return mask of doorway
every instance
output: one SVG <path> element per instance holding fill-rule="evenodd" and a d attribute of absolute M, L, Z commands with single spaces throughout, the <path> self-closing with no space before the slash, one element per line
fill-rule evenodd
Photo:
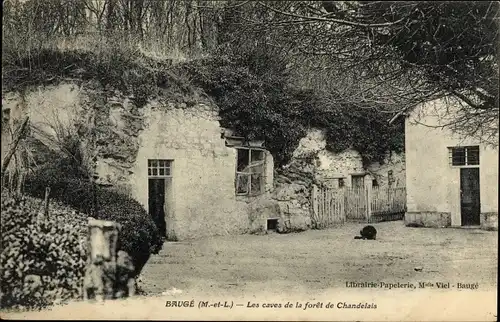
<path fill-rule="evenodd" d="M 161 235 L 167 236 L 167 219 L 171 205 L 172 176 L 171 174 L 172 160 L 148 160 L 148 207 L 149 213 L 152 217 Z"/>
<path fill-rule="evenodd" d="M 152 217 L 157 227 L 162 235 L 166 236 L 165 206 L 165 180 L 157 178 L 148 178 L 148 197 L 149 213 Z"/>
<path fill-rule="evenodd" d="M 460 198 L 461 220 L 461 226 L 471 226 L 480 225 L 480 189 L 479 168 L 460 168 Z"/>
<path fill-rule="evenodd" d="M 352 187 L 355 189 L 364 189 L 365 184 L 364 179 L 365 175 L 364 174 L 362 175 L 352 175 Z"/>

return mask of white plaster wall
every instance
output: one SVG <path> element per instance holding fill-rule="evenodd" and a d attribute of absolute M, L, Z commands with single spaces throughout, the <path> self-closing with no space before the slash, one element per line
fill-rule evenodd
<path fill-rule="evenodd" d="M 171 105 L 146 109 L 145 130 L 139 135 L 140 146 L 136 162 L 132 170 L 130 181 L 133 196 L 147 208 L 148 204 L 148 186 L 147 159 L 168 159 L 173 160 L 172 180 L 173 184 L 171 211 L 167 217 L 167 231 L 179 239 L 194 238 L 213 235 L 235 234 L 247 231 L 249 226 L 248 202 L 236 200 L 234 183 L 236 164 L 236 149 L 225 146 L 217 118 L 217 112 L 206 106 L 199 105 L 191 108 L 176 108 Z M 272 159 L 267 161 L 272 167 Z"/>
<path fill-rule="evenodd" d="M 443 121 L 442 115 L 446 107 L 442 101 L 434 101 L 416 108 L 407 119 L 405 124 L 406 168 L 407 202 L 408 212 L 451 212 L 452 226 L 461 226 L 460 203 L 460 168 L 451 166 L 449 159 L 449 152 L 448 147 L 474 145 L 480 145 L 480 186 L 481 212 L 498 212 L 498 149 L 487 146 L 474 139 L 461 137 L 446 129 L 433 127 Z"/>

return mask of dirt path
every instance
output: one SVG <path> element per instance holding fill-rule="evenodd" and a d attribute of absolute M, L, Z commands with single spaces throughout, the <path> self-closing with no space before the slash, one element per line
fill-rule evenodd
<path fill-rule="evenodd" d="M 401 221 L 376 224 L 379 234 L 376 241 L 353 240 L 363 224 L 348 224 L 341 228 L 284 235 L 272 234 L 261 236 L 249 235 L 216 237 L 186 242 L 166 243 L 161 253 L 151 258 L 140 277 L 140 285 L 149 295 L 99 304 L 77 302 L 55 308 L 51 311 L 2 314 L 4 318 L 27 319 L 150 319 L 173 320 L 278 320 L 411 321 L 496 321 L 497 233 L 472 229 L 440 229 L 406 228 Z M 450 283 L 450 289 L 430 287 L 412 289 L 362 288 L 347 288 L 346 282 L 400 283 L 437 282 Z M 459 283 L 477 283 L 478 289 L 456 290 Z M 179 301 L 195 307 L 173 307 L 166 302 Z M 345 308 L 350 305 L 365 305 L 365 308 Z M 214 307 L 217 303 L 231 305 L 231 307 Z M 281 306 L 269 309 L 268 305 Z M 289 303 L 294 307 L 284 308 Z M 204 307 L 204 302 L 212 306 Z"/>
<path fill-rule="evenodd" d="M 350 223 L 341 228 L 281 235 L 271 234 L 262 236 L 248 235 L 216 237 L 186 242 L 166 243 L 161 253 L 151 258 L 144 270 L 140 280 L 143 289 L 150 294 L 157 294 L 173 288 L 184 290 L 233 292 L 250 294 L 265 291 L 278 294 L 285 292 L 305 292 L 316 293 L 324 289 L 345 287 L 346 282 L 413 282 L 426 281 L 458 283 L 478 283 L 481 289 L 496 288 L 497 256 L 497 233 L 473 229 L 433 229 L 404 227 L 401 221 L 375 224 L 379 233 L 376 241 L 353 240 L 353 238 L 363 225 Z M 423 268 L 419 272 L 414 268 Z"/>

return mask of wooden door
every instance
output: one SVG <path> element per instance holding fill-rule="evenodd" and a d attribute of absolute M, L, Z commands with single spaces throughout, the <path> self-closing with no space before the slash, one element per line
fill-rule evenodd
<path fill-rule="evenodd" d="M 155 222 L 157 227 L 162 235 L 166 236 L 165 204 L 166 200 L 165 195 L 165 189 L 166 187 L 164 178 L 148 178 L 148 199 L 149 213 L 152 217 Z"/>
<path fill-rule="evenodd" d="M 460 168 L 460 195 L 461 221 L 463 226 L 480 225 L 480 189 L 479 168 Z"/>
<path fill-rule="evenodd" d="M 352 175 L 352 188 L 357 189 L 364 189 L 365 184 L 364 181 L 364 175 Z"/>

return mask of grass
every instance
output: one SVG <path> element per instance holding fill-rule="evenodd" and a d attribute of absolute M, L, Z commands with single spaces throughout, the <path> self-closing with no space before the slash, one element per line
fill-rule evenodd
<path fill-rule="evenodd" d="M 2 53 L 2 91 L 22 91 L 42 85 L 56 85 L 64 81 L 83 82 L 89 84 L 93 81 L 99 82 L 102 89 L 118 90 L 127 95 L 132 95 L 141 107 L 149 100 L 159 96 L 172 97 L 183 102 L 201 98 L 200 90 L 193 85 L 189 76 L 176 66 L 191 59 L 201 58 L 194 54 L 188 56 L 177 48 L 166 48 L 162 46 L 161 40 L 151 39 L 143 41 L 133 37 L 128 37 L 118 34 L 106 36 L 98 34 L 86 34 L 74 37 L 45 37 L 35 33 L 22 37 L 7 34 L 4 38 Z"/>

